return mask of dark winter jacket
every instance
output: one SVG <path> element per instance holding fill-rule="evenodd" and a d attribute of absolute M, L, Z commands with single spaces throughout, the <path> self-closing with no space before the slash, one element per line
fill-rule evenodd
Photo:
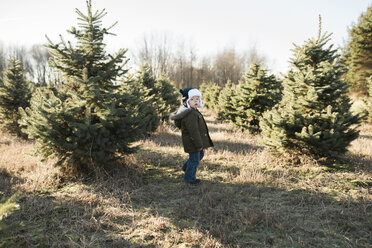
<path fill-rule="evenodd" d="M 205 121 L 201 113 L 197 109 L 189 108 L 184 108 L 184 107 L 179 110 L 175 112 L 170 115 L 170 119 L 175 121 L 176 126 L 181 129 L 182 135 L 182 140 L 184 151 L 188 153 L 192 152 L 196 152 L 200 150 L 201 147 L 203 149 L 214 146 L 212 141 L 209 135 L 208 129 Z"/>

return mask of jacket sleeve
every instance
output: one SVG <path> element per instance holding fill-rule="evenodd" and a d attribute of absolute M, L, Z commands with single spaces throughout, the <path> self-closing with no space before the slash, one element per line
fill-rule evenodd
<path fill-rule="evenodd" d="M 198 115 L 191 112 L 187 118 L 185 118 L 185 126 L 187 130 L 190 135 L 190 137 L 196 148 L 197 149 L 199 149 L 203 147 L 202 139 L 200 133 L 198 119 Z"/>

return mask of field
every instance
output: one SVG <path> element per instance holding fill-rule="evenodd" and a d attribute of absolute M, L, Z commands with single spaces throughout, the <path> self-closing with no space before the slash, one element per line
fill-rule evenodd
<path fill-rule="evenodd" d="M 156 134 L 133 145 L 140 146 L 137 153 L 123 157 L 119 165 L 95 178 L 81 179 L 67 179 L 53 165 L 53 161 L 40 162 L 40 158 L 31 155 L 34 143 L 17 140 L 5 133 L 0 133 L 0 230 L 0 247 L 372 247 L 372 125 L 361 125 L 360 137 L 352 143 L 347 154 L 341 160 L 323 162 L 304 157 L 297 159 L 289 157 L 273 157 L 263 145 L 261 137 L 234 131 L 229 124 L 217 122 L 211 112 L 203 111 L 206 118 L 215 147 L 206 151 L 206 155 L 199 168 L 197 175 L 203 182 L 196 186 L 183 184 L 183 173 L 180 166 L 187 157 L 183 150 L 179 131 L 168 125 L 161 126 Z"/>

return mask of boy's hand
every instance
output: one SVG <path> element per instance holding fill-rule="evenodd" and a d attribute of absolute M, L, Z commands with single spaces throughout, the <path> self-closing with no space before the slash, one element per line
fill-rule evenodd
<path fill-rule="evenodd" d="M 202 151 L 202 149 L 201 147 L 198 151 L 200 151 L 198 152 Z"/>

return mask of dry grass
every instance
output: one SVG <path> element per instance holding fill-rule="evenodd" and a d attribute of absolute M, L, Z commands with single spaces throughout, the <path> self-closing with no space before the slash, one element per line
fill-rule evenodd
<path fill-rule="evenodd" d="M 0 225 L 0 247 L 206 247 L 369 247 L 372 242 L 372 204 L 371 189 L 372 145 L 372 126 L 362 125 L 360 138 L 351 144 L 349 153 L 342 159 L 325 165 L 306 157 L 294 162 L 291 158 L 275 158 L 264 148 L 260 137 L 233 131 L 230 125 L 215 121 L 212 114 L 204 111 L 215 147 L 206 151 L 206 155 L 198 170 L 198 177 L 204 181 L 198 186 L 185 185 L 182 181 L 183 173 L 179 167 L 187 157 L 182 148 L 179 131 L 164 124 L 153 137 L 135 143 L 140 146 L 138 153 L 124 156 L 120 166 L 99 178 L 73 181 L 64 181 L 57 169 L 52 167 L 52 162 L 41 163 L 38 158 L 29 156 L 34 144 L 15 140 L 3 133 L 0 137 L 0 190 L 5 200 L 18 190 L 22 193 L 17 202 L 19 207 L 2 220 L 6 227 Z"/>

